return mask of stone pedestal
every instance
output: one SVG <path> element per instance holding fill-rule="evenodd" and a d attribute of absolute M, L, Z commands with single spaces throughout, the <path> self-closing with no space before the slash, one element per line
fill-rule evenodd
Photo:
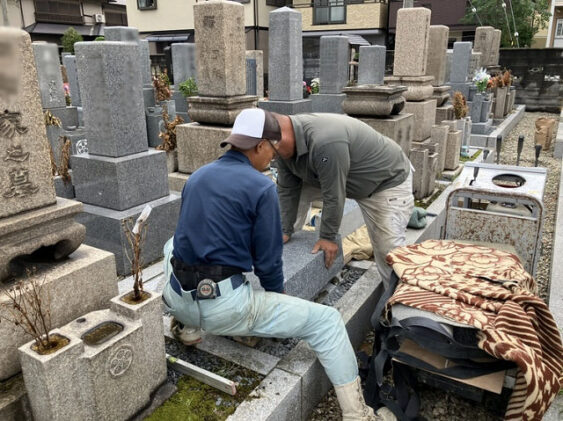
<path fill-rule="evenodd" d="M 147 263 L 152 262 L 162 257 L 162 249 L 164 244 L 174 233 L 179 214 L 181 198 L 172 193 L 166 196 L 123 211 L 119 211 L 85 204 L 83 213 L 77 217 L 77 221 L 86 226 L 87 233 L 85 243 L 95 247 L 102 248 L 115 254 L 117 273 L 121 275 L 129 275 L 131 270 L 131 264 L 125 252 L 130 253 L 130 248 L 123 231 L 122 222 L 129 218 L 136 220 L 146 205 L 150 205 L 152 209 L 148 225 L 146 241 L 141 256 L 143 262 Z"/>
<path fill-rule="evenodd" d="M 63 261 L 55 263 L 43 263 L 37 265 L 37 272 L 31 276 L 43 283 L 44 292 L 49 294 L 51 298 L 51 320 L 53 326 L 60 326 L 78 317 L 87 312 L 109 307 L 109 300 L 117 294 L 117 280 L 114 257 L 111 253 L 85 245 L 81 246 Z M 29 337 L 17 328 L 3 321 L 0 325 L 0 380 L 6 379 L 18 373 L 21 369 L 17 352 L 17 348 L 29 341 Z M 7 302 L 7 298 L 0 293 L 0 304 Z"/>
<path fill-rule="evenodd" d="M 454 170 L 458 167 L 461 147 L 462 137 L 462 132 L 458 130 L 450 130 L 448 133 L 446 152 L 445 163 L 445 170 Z"/>
<path fill-rule="evenodd" d="M 290 101 L 286 101 L 262 100 L 258 101 L 258 108 L 281 114 L 290 115 L 304 113 L 311 113 L 313 110 L 312 100 L 308 99 L 301 99 L 299 100 Z"/>
<path fill-rule="evenodd" d="M 346 113 L 353 116 L 386 116 L 398 114 L 403 109 L 405 102 L 403 95 L 407 89 L 404 86 L 392 85 L 383 86 L 379 85 L 356 85 L 358 86 L 344 88 L 343 91 L 347 96 L 342 105 L 342 110 Z"/>
<path fill-rule="evenodd" d="M 203 125 L 196 123 L 191 123 L 187 124 L 176 126 L 178 150 L 178 168 L 181 173 L 192 173 L 200 167 L 217 159 L 224 153 L 224 149 L 220 147 L 220 143 L 229 136 L 231 130 L 227 127 Z"/>
<path fill-rule="evenodd" d="M 413 139 L 414 127 L 415 122 L 413 114 L 402 113 L 397 115 L 392 115 L 386 118 L 371 118 L 359 117 L 359 119 L 367 124 L 375 130 L 383 135 L 388 137 L 400 145 L 404 153 L 408 156 Z"/>
<path fill-rule="evenodd" d="M 454 116 L 453 107 L 453 105 L 449 104 L 436 108 L 436 113 L 435 124 L 441 124 L 442 121 L 447 120 L 453 120 Z"/>
<path fill-rule="evenodd" d="M 433 76 L 403 76 L 399 77 L 395 76 L 389 76 L 384 79 L 386 85 L 399 85 L 407 87 L 407 91 L 402 93 L 407 101 L 422 101 L 431 97 L 434 91 L 434 87 L 432 86 Z"/>
<path fill-rule="evenodd" d="M 451 87 L 448 85 L 443 85 L 441 86 L 434 86 L 433 92 L 430 98 L 431 99 L 435 99 L 437 103 L 437 107 L 441 107 L 445 105 L 448 100 L 450 99 L 450 95 Z"/>
<path fill-rule="evenodd" d="M 199 96 L 193 96 L 188 98 L 189 107 L 188 112 L 191 121 L 201 123 L 215 124 L 232 125 L 238 115 L 243 109 L 256 107 L 258 96 L 238 95 L 240 96 L 221 97 Z"/>
<path fill-rule="evenodd" d="M 332 113 L 336 113 L 343 114 L 342 105 L 343 102 L 346 98 L 346 94 L 314 94 L 310 96 L 312 103 L 312 108 L 313 112 Z"/>
<path fill-rule="evenodd" d="M 414 127 L 413 140 L 420 141 L 427 139 L 431 136 L 431 130 L 435 120 L 436 114 L 436 100 L 425 100 L 427 101 L 415 102 L 407 101 L 404 110 L 407 113 L 412 113 L 414 116 Z"/>

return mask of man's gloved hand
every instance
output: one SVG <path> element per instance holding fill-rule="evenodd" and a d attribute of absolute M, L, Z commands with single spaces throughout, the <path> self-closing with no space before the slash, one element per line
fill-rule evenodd
<path fill-rule="evenodd" d="M 407 226 L 410 228 L 420 229 L 425 227 L 427 222 L 426 220 L 427 212 L 425 209 L 418 207 L 414 207 L 413 211 L 410 218 Z"/>

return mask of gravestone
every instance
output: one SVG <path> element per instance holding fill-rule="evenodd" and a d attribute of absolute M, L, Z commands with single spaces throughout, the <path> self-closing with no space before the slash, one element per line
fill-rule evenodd
<path fill-rule="evenodd" d="M 475 73 L 482 67 L 482 54 L 481 52 L 477 52 L 473 50 L 472 53 L 469 68 L 469 77 L 472 78 Z"/>
<path fill-rule="evenodd" d="M 371 84 L 382 85 L 384 81 L 386 50 L 384 46 L 375 45 L 371 46 L 360 46 L 359 53 L 358 85 L 367 84 Z"/>
<path fill-rule="evenodd" d="M 264 76 L 263 55 L 263 51 L 259 50 L 247 50 L 245 53 L 248 65 L 248 60 L 254 60 L 255 65 L 254 74 L 253 72 L 254 78 L 253 84 L 256 88 L 256 91 L 254 95 L 256 95 L 260 98 L 264 98 Z"/>
<path fill-rule="evenodd" d="M 191 78 L 197 83 L 197 74 L 195 54 L 195 44 L 191 43 L 175 43 L 171 45 L 171 51 L 174 81 L 174 87 L 173 98 L 176 104 L 176 114 L 182 117 L 186 123 L 190 121 L 187 113 L 188 109 L 188 105 L 186 97 L 180 92 L 179 87 L 180 84 Z"/>
<path fill-rule="evenodd" d="M 170 174 L 169 178 L 178 189 L 182 184 L 181 180 L 186 180 L 189 173 L 221 156 L 224 151 L 218 144 L 231 133 L 229 127 L 242 109 L 256 106 L 257 96 L 246 95 L 246 63 L 244 17 L 244 6 L 238 3 L 227 1 L 210 1 L 194 4 L 196 52 L 199 96 L 189 97 L 189 117 L 193 123 L 185 124 L 177 126 L 178 172 Z"/>
<path fill-rule="evenodd" d="M 246 79 L 247 89 L 246 91 L 247 95 L 257 95 L 256 76 L 257 71 L 256 69 L 257 65 L 256 64 L 256 60 L 251 58 L 246 58 Z"/>
<path fill-rule="evenodd" d="M 424 76 L 426 73 L 426 66 L 428 53 L 429 39 L 429 31 L 431 11 L 426 8 L 417 7 L 413 8 L 403 8 L 398 10 L 397 15 L 397 20 L 393 76 Z"/>
<path fill-rule="evenodd" d="M 63 65 L 65 66 L 69 83 L 71 99 L 71 103 L 73 106 L 80 107 L 82 106 L 80 92 L 80 88 L 78 82 L 77 72 L 76 67 L 76 59 L 74 55 L 67 55 L 63 57 Z"/>
<path fill-rule="evenodd" d="M 118 274 L 124 274 L 129 272 L 131 266 L 125 252 L 129 246 L 121 226 L 122 221 L 128 218 L 136 218 L 147 203 L 153 207 L 142 259 L 148 263 L 162 256 L 162 247 L 167 238 L 173 233 L 179 208 L 180 197 L 169 194 L 167 177 L 166 152 L 148 149 L 147 134 L 144 112 L 141 72 L 137 70 L 139 47 L 133 42 L 103 41 L 98 42 L 83 42 L 75 44 L 78 75 L 81 90 L 88 141 L 88 153 L 72 156 L 73 180 L 77 199 L 85 203 L 85 211 L 79 219 L 87 226 L 86 243 L 110 251 L 116 255 Z"/>
<path fill-rule="evenodd" d="M 481 26 L 476 28 L 475 36 L 474 47 L 475 52 L 479 52 L 482 54 L 481 59 L 481 64 L 484 68 L 493 64 L 493 59 L 492 55 L 493 47 L 494 27 L 488 26 Z"/>
<path fill-rule="evenodd" d="M 491 62 L 490 67 L 494 67 L 498 66 L 499 62 L 499 52 L 501 40 L 502 31 L 496 28 L 493 32 L 491 57 L 490 58 Z"/>
<path fill-rule="evenodd" d="M 449 32 L 449 27 L 442 25 L 431 25 L 429 31 L 429 45 L 426 75 L 434 77 L 433 86 L 439 86 L 443 85 L 445 81 L 446 63 L 446 55 Z"/>
<path fill-rule="evenodd" d="M 302 16 L 300 12 L 284 6 L 269 13 L 269 56 L 268 65 L 269 69 L 268 82 L 269 91 L 268 100 L 259 101 L 258 106 L 263 109 L 288 115 L 307 112 L 311 112 L 312 108 L 311 100 L 303 98 L 303 68 L 302 45 Z"/>
<path fill-rule="evenodd" d="M 449 84 L 452 88 L 452 93 L 458 91 L 462 93 L 467 99 L 469 96 L 469 90 L 472 83 L 468 79 L 469 68 L 472 54 L 472 42 L 455 42 L 454 45 L 450 70 L 450 82 Z"/>
<path fill-rule="evenodd" d="M 111 254 L 82 245 L 86 228 L 73 220 L 82 210 L 82 203 L 56 197 L 50 165 L 44 119 L 40 99 L 40 91 L 31 40 L 27 32 L 14 28 L 0 27 L 0 144 L 2 164 L 0 168 L 0 192 L 2 205 L 0 211 L 0 312 L 7 311 L 8 300 L 3 291 L 11 284 L 2 282 L 23 275 L 13 271 L 14 267 L 33 270 L 25 279 L 34 279 L 43 285 L 43 291 L 51 297 L 50 316 L 54 327 L 68 322 L 83 312 L 85 308 L 95 310 L 109 305 L 108 301 L 117 291 L 114 260 Z M 2 382 L 21 371 L 16 349 L 29 340 L 28 336 L 8 322 L 3 321 L 0 325 L 0 419 L 6 419 Z M 32 254 L 41 249 L 45 257 L 39 260 Z M 17 263 L 13 268 L 10 263 Z"/>
<path fill-rule="evenodd" d="M 342 102 L 347 96 L 341 92 L 347 84 L 348 80 L 349 60 L 349 44 L 348 37 L 344 36 L 321 36 L 320 41 L 320 83 L 319 94 L 315 94 L 311 96 L 313 103 L 313 112 L 323 112 L 342 113 Z"/>

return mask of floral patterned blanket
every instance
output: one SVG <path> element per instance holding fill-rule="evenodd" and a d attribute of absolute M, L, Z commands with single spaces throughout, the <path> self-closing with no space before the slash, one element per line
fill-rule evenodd
<path fill-rule="evenodd" d="M 505 415 L 505 420 L 537 420 L 541 418 L 563 385 L 563 349 L 560 333 L 546 304 L 536 294 L 536 282 L 524 269 L 517 256 L 488 247 L 466 244 L 448 240 L 429 240 L 422 243 L 397 248 L 388 254 L 387 261 L 393 268 L 400 280 L 395 292 L 386 305 L 387 312 L 392 305 L 398 303 L 436 313 L 444 317 L 480 329 L 478 347 L 496 358 L 515 362 L 518 367 L 516 382 Z"/>

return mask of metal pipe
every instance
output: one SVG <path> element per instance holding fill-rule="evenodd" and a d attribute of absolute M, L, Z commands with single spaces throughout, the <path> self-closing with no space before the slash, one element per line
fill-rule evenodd
<path fill-rule="evenodd" d="M 520 161 L 521 155 L 523 148 L 525 138 L 524 135 L 520 135 L 518 139 L 517 150 L 517 160 L 516 165 L 518 166 L 520 165 Z"/>
<path fill-rule="evenodd" d="M 496 164 L 499 164 L 500 162 L 500 155 L 502 144 L 502 136 L 498 135 L 496 139 L 496 154 L 497 152 L 496 160 Z"/>
<path fill-rule="evenodd" d="M 539 159 L 540 154 L 542 149 L 542 145 L 540 144 L 536 144 L 535 147 L 535 167 L 538 167 Z"/>

